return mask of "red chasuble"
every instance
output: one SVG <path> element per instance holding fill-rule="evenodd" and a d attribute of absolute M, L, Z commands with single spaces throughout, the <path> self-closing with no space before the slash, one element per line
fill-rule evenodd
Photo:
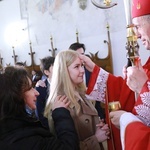
<path fill-rule="evenodd" d="M 130 123 L 126 128 L 125 137 L 125 150 L 150 150 L 150 128 L 143 124 L 144 123 L 138 122 L 132 122 L 134 123 Z"/>
<path fill-rule="evenodd" d="M 110 121 L 109 118 L 108 103 L 111 102 L 116 101 L 120 101 L 121 106 L 121 110 L 124 110 L 128 112 L 132 112 L 133 109 L 135 104 L 135 96 L 134 92 L 131 91 L 126 84 L 126 80 L 125 80 L 121 77 L 117 77 L 107 72 L 101 68 L 100 68 L 97 66 L 96 65 L 91 75 L 90 80 L 88 86 L 87 93 L 88 97 L 97 101 L 100 101 L 106 104 L 105 110 L 106 112 L 106 121 L 109 125 L 111 128 L 112 132 L 112 136 L 110 140 L 108 140 L 108 146 L 109 150 L 113 150 L 113 146 L 114 148 L 114 150 L 119 150 L 123 149 L 121 147 L 120 133 L 119 129 L 114 126 Z M 150 60 L 149 58 L 147 62 L 143 67 L 150 79 Z"/>

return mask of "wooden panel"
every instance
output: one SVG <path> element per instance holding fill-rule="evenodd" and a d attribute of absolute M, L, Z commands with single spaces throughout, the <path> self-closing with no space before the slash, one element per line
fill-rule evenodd
<path fill-rule="evenodd" d="M 111 42 L 109 30 L 109 26 L 107 26 L 107 30 L 108 28 L 107 33 L 108 37 L 108 41 L 104 40 L 104 43 L 106 43 L 108 47 L 108 55 L 104 58 L 99 58 L 98 55 L 99 52 L 94 53 L 96 54 L 91 53 L 88 55 L 87 56 L 91 58 L 93 62 L 96 62 L 94 63 L 101 67 L 105 70 L 113 74 L 113 68 L 112 57 L 112 53 Z"/>

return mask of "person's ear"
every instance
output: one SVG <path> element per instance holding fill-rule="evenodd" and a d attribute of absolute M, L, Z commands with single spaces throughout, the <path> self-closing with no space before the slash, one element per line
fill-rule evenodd
<path fill-rule="evenodd" d="M 44 70 L 44 74 L 48 76 L 49 75 L 49 71 L 48 70 Z"/>

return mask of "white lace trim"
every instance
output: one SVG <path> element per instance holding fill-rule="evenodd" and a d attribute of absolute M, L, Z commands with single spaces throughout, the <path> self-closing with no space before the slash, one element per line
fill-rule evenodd
<path fill-rule="evenodd" d="M 148 126 L 150 126 L 150 92 L 142 92 L 144 93 L 140 94 L 140 99 L 141 97 L 142 104 L 139 105 L 134 107 L 139 118 Z M 147 82 L 147 86 L 149 90 L 150 88 L 150 82 Z"/>
<path fill-rule="evenodd" d="M 89 99 L 93 99 L 97 101 L 101 101 L 101 102 L 105 103 L 106 99 L 106 92 L 107 82 L 109 74 L 109 73 L 104 70 L 101 68 L 97 78 L 96 83 L 94 86 L 93 91 L 87 96 L 91 98 Z"/>

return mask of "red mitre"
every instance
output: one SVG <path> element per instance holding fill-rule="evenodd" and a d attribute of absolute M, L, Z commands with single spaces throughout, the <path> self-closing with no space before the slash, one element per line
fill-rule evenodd
<path fill-rule="evenodd" d="M 150 14 L 150 0 L 132 0 L 132 18 L 138 17 L 141 16 Z"/>

